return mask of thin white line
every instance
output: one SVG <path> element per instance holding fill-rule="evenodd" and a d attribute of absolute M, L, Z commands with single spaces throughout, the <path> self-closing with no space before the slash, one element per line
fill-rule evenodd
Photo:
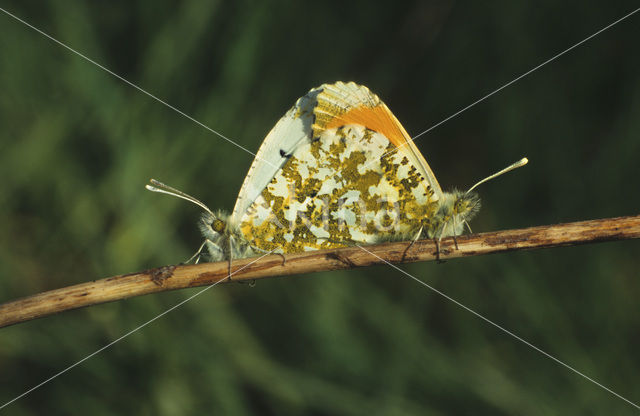
<path fill-rule="evenodd" d="M 447 299 L 462 308 L 514 338 L 554 361 L 570 370 L 622 400 L 635 407 L 640 410 L 640 406 L 622 396 L 579 371 L 555 357 L 532 344 L 482 315 L 442 292 L 387 261 L 361 246 L 357 245 L 359 248 L 377 258 L 415 281 Z"/>
<path fill-rule="evenodd" d="M 175 305 L 151 319 L 97 350 L 82 359 L 62 370 L 35 386 L 9 401 L 1 405 L 0 406 L 0 410 L 46 384 L 92 357 L 120 341 L 151 323 L 196 297 L 225 280 L 266 256 L 273 252 L 273 250 L 257 258 L 239 269 L 229 274 L 223 278 L 199 291 L 193 295 Z"/>
<path fill-rule="evenodd" d="M 197 124 L 232 144 L 257 158 L 256 154 L 252 152 L 236 142 L 197 120 L 152 94 L 143 89 L 98 63 L 44 32 L 2 8 L 0 8 L 1 11 L 39 33 L 84 59 L 141 92 L 164 105 Z M 264 162 L 275 168 L 269 161 L 261 160 Z"/>
<path fill-rule="evenodd" d="M 528 71 L 474 102 L 465 107 L 424 131 L 409 139 L 409 141 L 402 144 L 395 149 L 382 156 L 384 157 L 409 143 L 414 141 L 421 136 L 427 133 L 455 117 L 479 103 L 483 101 L 535 71 L 584 43 L 620 22 L 626 19 L 640 10 L 640 8 L 638 8 L 603 28 L 565 50 L 550 58 Z"/>

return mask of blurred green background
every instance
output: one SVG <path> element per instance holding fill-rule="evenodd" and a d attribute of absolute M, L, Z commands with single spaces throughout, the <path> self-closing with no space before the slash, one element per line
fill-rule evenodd
<path fill-rule="evenodd" d="M 635 414 L 635 408 L 386 266 L 260 281 L 255 285 L 223 285 L 212 289 L 2 410 L 7 414 L 223 414 L 228 415 Z M 90 2 L 53 0 L 37 2 L 1 1 L 4 8 L 254 152 L 268 131 L 298 97 L 324 82 L 353 80 L 368 86 L 384 100 L 411 134 L 417 134 L 636 8 L 638 2 L 457 2 L 449 0 L 396 2 Z M 202 242 L 196 226 L 199 209 L 185 202 L 145 191 L 143 185 L 153 176 L 201 199 L 211 207 L 230 209 L 253 157 L 0 12 L 0 302 L 90 280 L 184 261 Z M 463 188 L 525 155 L 531 165 L 480 187 L 484 207 L 471 226 L 478 232 L 634 214 L 639 212 L 640 94 L 639 13 L 416 140 L 444 189 Z M 620 242 L 409 265 L 402 268 L 638 404 L 640 400 L 639 241 Z M 194 293 L 196 289 L 147 296 L 60 314 L 0 330 L 0 403 L 8 401 Z"/>

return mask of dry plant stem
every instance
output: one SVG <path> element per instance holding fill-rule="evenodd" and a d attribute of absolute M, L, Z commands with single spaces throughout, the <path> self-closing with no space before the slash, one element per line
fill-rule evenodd
<path fill-rule="evenodd" d="M 228 282 L 228 262 L 223 262 L 176 266 L 166 266 L 137 273 L 116 276 L 41 293 L 0 305 L 0 327 L 6 326 L 46 316 L 63 311 L 163 291 Z M 440 260 L 511 251 L 574 245 L 606 241 L 640 238 L 640 216 L 635 216 L 586 221 L 470 235 L 457 237 L 457 250 L 453 238 L 443 239 L 440 244 Z M 418 240 L 408 249 L 409 241 L 384 243 L 365 247 L 373 255 L 358 247 L 352 247 L 334 250 L 318 251 L 287 255 L 284 263 L 281 255 L 270 255 L 259 260 L 251 259 L 233 260 L 232 271 L 242 270 L 232 275 L 231 281 L 250 281 L 263 278 L 341 269 L 347 269 L 383 263 L 377 256 L 392 263 L 403 263 L 436 260 L 436 243 L 431 240 Z"/>

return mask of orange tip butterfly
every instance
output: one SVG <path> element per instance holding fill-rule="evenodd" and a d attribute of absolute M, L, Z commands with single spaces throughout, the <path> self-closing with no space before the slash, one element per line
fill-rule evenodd
<path fill-rule="evenodd" d="M 203 247 L 207 247 L 206 260 L 216 261 L 253 256 L 263 252 L 290 253 L 421 237 L 440 239 L 461 234 L 480 207 L 479 197 L 473 190 L 481 183 L 528 163 L 525 158 L 482 180 L 466 191 L 443 192 L 428 164 L 400 123 L 383 102 L 366 87 L 352 83 L 337 82 L 316 87 L 299 99 L 266 136 L 245 178 L 232 213 L 214 212 L 197 199 L 152 179 L 147 189 L 185 199 L 205 209 L 200 224 L 205 241 L 196 255 L 201 259 Z"/>

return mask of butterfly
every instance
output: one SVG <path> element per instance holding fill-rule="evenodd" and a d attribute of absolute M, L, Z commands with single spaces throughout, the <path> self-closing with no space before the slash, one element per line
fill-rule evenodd
<path fill-rule="evenodd" d="M 311 89 L 281 118 L 265 138 L 246 176 L 231 214 L 213 212 L 198 200 L 182 192 L 154 180 L 146 188 L 152 191 L 167 193 L 193 202 L 205 210 L 200 223 L 209 261 L 229 260 L 270 252 L 283 254 L 364 244 L 423 237 L 440 239 L 461 234 L 480 207 L 479 196 L 472 190 L 483 182 L 527 163 L 526 158 L 479 182 L 467 191 L 443 192 L 427 162 L 401 124 L 382 101 L 366 87 L 355 83 L 336 82 Z"/>

